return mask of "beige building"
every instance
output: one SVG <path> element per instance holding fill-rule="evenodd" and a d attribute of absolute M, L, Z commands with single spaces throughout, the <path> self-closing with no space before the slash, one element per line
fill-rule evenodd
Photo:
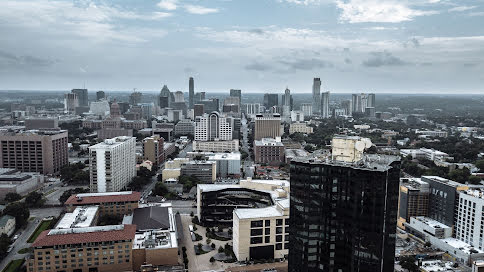
<path fill-rule="evenodd" d="M 62 167 L 68 164 L 68 132 L 64 130 L 30 130 L 28 131 L 18 130 L 6 131 L 0 132 L 0 168 L 14 168 L 24 172 L 38 172 L 42 174 L 54 174 L 59 172 Z"/>
<path fill-rule="evenodd" d="M 109 272 L 132 271 L 132 250 L 136 229 L 136 225 L 113 225 L 111 226 L 102 226 L 68 229 L 55 229 L 43 231 L 32 245 L 33 251 L 33 256 L 27 262 L 27 271 L 31 272 L 48 271 L 83 272 L 97 271 L 100 272 Z"/>
<path fill-rule="evenodd" d="M 333 137 L 332 144 L 332 159 L 334 160 L 350 162 L 355 162 L 361 160 L 363 156 L 364 150 L 372 146 L 371 140 L 367 138 L 363 138 L 356 136 L 350 136 L 338 135 Z"/>
<path fill-rule="evenodd" d="M 230 141 L 193 141 L 193 151 L 206 152 L 222 153 L 225 152 L 235 152 L 239 150 L 239 140 L 232 140 Z"/>
<path fill-rule="evenodd" d="M 15 231 L 16 222 L 15 217 L 9 215 L 5 215 L 1 217 L 0 218 L 0 235 L 5 234 L 8 236 L 11 236 Z"/>
<path fill-rule="evenodd" d="M 289 130 L 289 134 L 297 133 L 297 132 L 305 134 L 309 134 L 313 133 L 313 127 L 307 126 L 307 124 L 302 122 L 297 122 L 299 123 L 291 123 L 290 126 Z"/>
<path fill-rule="evenodd" d="M 263 138 L 274 138 L 282 136 L 281 129 L 281 118 L 280 114 L 257 114 L 255 118 L 255 129 L 254 140 L 260 140 Z"/>
<path fill-rule="evenodd" d="M 155 136 L 145 138 L 143 141 L 143 159 L 146 160 L 153 162 L 153 164 L 157 166 L 162 164 L 164 160 L 164 139 L 158 135 L 153 135 Z"/>
<path fill-rule="evenodd" d="M 235 255 L 239 261 L 245 261 L 257 259 L 280 259 L 287 258 L 288 254 L 289 236 L 289 198 L 276 201 L 275 205 L 270 207 L 250 209 L 235 209 L 233 212 L 233 248 Z"/>

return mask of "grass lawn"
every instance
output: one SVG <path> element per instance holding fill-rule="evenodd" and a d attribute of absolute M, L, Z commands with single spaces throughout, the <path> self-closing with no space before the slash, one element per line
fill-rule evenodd
<path fill-rule="evenodd" d="M 23 259 L 15 259 L 17 260 L 12 260 L 5 268 L 2 272 L 15 272 L 19 271 L 20 267 L 21 267 L 25 260 Z"/>
<path fill-rule="evenodd" d="M 40 234 L 42 231 L 47 230 L 50 225 L 50 224 L 52 220 L 47 220 L 49 221 L 42 221 L 42 222 L 37 228 L 34 232 L 29 238 L 27 242 L 29 243 L 33 243 Z"/>
<path fill-rule="evenodd" d="M 23 254 L 31 252 L 31 248 L 23 248 L 19 250 L 18 253 L 19 254 Z"/>

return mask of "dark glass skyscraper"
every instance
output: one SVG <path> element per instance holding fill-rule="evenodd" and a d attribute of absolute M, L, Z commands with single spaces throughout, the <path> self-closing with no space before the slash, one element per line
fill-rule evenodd
<path fill-rule="evenodd" d="M 394 156 L 374 155 L 365 155 L 362 160 L 353 162 L 301 160 L 291 162 L 290 228 L 289 271 L 294 272 L 306 271 L 313 272 L 350 272 L 354 271 L 365 272 L 381 272 L 394 271 L 395 241 L 398 199 L 400 164 L 399 158 Z"/>
<path fill-rule="evenodd" d="M 189 109 L 193 109 L 194 105 L 194 81 L 193 77 L 190 77 L 189 80 Z"/>

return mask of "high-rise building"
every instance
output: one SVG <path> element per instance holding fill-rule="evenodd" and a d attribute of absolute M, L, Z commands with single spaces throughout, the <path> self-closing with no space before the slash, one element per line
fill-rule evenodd
<path fill-rule="evenodd" d="M 292 102 L 291 104 L 292 98 L 292 97 L 288 88 L 286 88 L 283 96 L 282 97 L 282 112 L 284 117 L 287 118 L 290 116 L 290 112 L 292 108 Z"/>
<path fill-rule="evenodd" d="M 232 133 L 233 127 L 226 117 L 222 116 L 217 112 L 212 112 L 212 113 L 197 117 L 195 120 L 195 141 L 227 141 L 232 140 Z"/>
<path fill-rule="evenodd" d="M 237 89 L 230 89 L 230 96 L 233 97 L 237 97 L 239 100 L 239 106 L 240 106 L 242 102 L 241 97 L 241 90 Z"/>
<path fill-rule="evenodd" d="M 314 78 L 313 83 L 312 93 L 313 97 L 312 106 L 312 114 L 315 115 L 319 115 L 320 113 L 320 109 L 321 103 L 320 94 L 321 82 L 320 78 Z"/>
<path fill-rule="evenodd" d="M 164 139 L 158 135 L 153 135 L 155 136 L 148 137 L 143 140 L 143 159 L 151 161 L 153 165 L 158 166 L 162 164 L 164 160 Z"/>
<path fill-rule="evenodd" d="M 300 107 L 301 111 L 303 112 L 305 116 L 311 116 L 313 114 L 312 107 L 312 103 L 302 103 Z"/>
<path fill-rule="evenodd" d="M 167 86 L 165 84 L 160 92 L 159 99 L 159 106 L 161 109 L 170 107 L 172 101 L 171 98 L 171 93 Z"/>
<path fill-rule="evenodd" d="M 258 103 L 254 103 L 252 104 L 243 104 L 242 108 L 242 112 L 250 116 L 253 116 L 260 113 L 260 104 Z"/>
<path fill-rule="evenodd" d="M 428 183 L 423 181 L 419 178 L 402 178 L 401 181 L 399 195 L 398 227 L 404 228 L 404 223 L 409 223 L 411 217 L 423 216 L 428 217 L 429 199 L 429 194 L 430 192 Z"/>
<path fill-rule="evenodd" d="M 79 102 L 78 95 L 74 93 L 66 93 L 68 94 L 64 94 L 64 112 L 67 113 L 74 113 L 76 107 L 79 107 Z"/>
<path fill-rule="evenodd" d="M 101 100 L 106 99 L 106 95 L 104 91 L 97 91 L 96 94 L 96 99 L 97 101 Z"/>
<path fill-rule="evenodd" d="M 477 189 L 470 189 L 465 191 L 461 191 L 458 196 L 458 202 L 456 206 L 456 214 L 455 237 L 460 240 L 470 245 L 484 251 L 483 231 L 484 233 L 484 190 L 476 188 Z"/>
<path fill-rule="evenodd" d="M 353 113 L 366 113 L 368 107 L 374 109 L 369 111 L 370 112 L 369 116 L 372 117 L 375 115 L 371 113 L 374 112 L 375 104 L 375 94 L 371 93 L 371 94 L 360 93 L 362 94 L 352 94 L 351 107 L 352 114 Z"/>
<path fill-rule="evenodd" d="M 329 91 L 327 92 L 323 92 L 321 95 L 321 114 L 322 118 L 329 118 L 330 116 L 329 101 L 330 97 L 330 93 Z"/>
<path fill-rule="evenodd" d="M 367 106 L 368 107 L 374 107 L 376 106 L 375 101 L 375 95 L 374 93 L 370 93 L 366 96 L 368 97 Z"/>
<path fill-rule="evenodd" d="M 264 106 L 267 110 L 268 109 L 274 106 L 278 106 L 278 94 L 271 94 L 267 93 L 265 94 L 264 95 Z"/>
<path fill-rule="evenodd" d="M 345 100 L 341 102 L 341 106 L 344 110 L 345 111 L 345 115 L 351 116 L 352 114 L 352 101 L 350 100 Z"/>
<path fill-rule="evenodd" d="M 77 94 L 79 102 L 79 106 L 81 107 L 85 107 L 89 106 L 88 97 L 88 90 L 86 89 L 72 89 L 70 93 Z"/>
<path fill-rule="evenodd" d="M 202 116 L 204 113 L 204 104 L 194 104 L 194 119 L 198 117 L 198 116 Z"/>
<path fill-rule="evenodd" d="M 135 91 L 130 95 L 129 100 L 131 105 L 136 105 L 140 103 L 141 103 L 142 97 L 142 93 L 140 92 Z"/>
<path fill-rule="evenodd" d="M 193 77 L 190 77 L 189 80 L 189 109 L 193 109 L 194 105 L 194 81 Z"/>
<path fill-rule="evenodd" d="M 91 192 L 115 192 L 122 191 L 130 183 L 132 178 L 136 176 L 136 138 L 132 137 L 122 136 L 111 139 L 107 139 L 103 142 L 89 147 L 90 157 L 90 188 Z"/>
<path fill-rule="evenodd" d="M 175 101 L 173 102 L 183 102 L 184 104 L 184 101 L 185 103 L 184 96 L 183 92 L 179 91 L 177 91 L 177 93 L 176 91 L 174 95 L 175 97 Z"/>
<path fill-rule="evenodd" d="M 206 113 L 210 113 L 214 111 L 219 111 L 219 99 L 217 98 L 212 98 L 210 99 L 205 99 L 198 102 L 197 104 L 203 104 L 204 106 L 204 112 Z"/>
<path fill-rule="evenodd" d="M 13 168 L 25 172 L 39 172 L 46 175 L 58 173 L 62 167 L 68 164 L 68 132 L 65 130 L 51 130 L 27 131 L 17 130 L 15 131 L 8 131 L 0 133 L 0 168 Z"/>
<path fill-rule="evenodd" d="M 309 158 L 296 159 L 291 162 L 290 169 L 291 179 L 289 234 L 290 233 L 288 270 L 292 272 L 301 271 L 332 271 L 387 272 L 394 271 L 395 243 L 400 167 L 400 157 L 371 154 L 363 156 L 361 160 L 350 162 L 344 162 L 327 159 Z M 365 143 L 357 145 L 357 150 L 361 150 Z"/>
<path fill-rule="evenodd" d="M 254 140 L 260 140 L 264 138 L 274 138 L 281 137 L 281 118 L 280 114 L 257 114 L 255 118 L 255 123 Z"/>

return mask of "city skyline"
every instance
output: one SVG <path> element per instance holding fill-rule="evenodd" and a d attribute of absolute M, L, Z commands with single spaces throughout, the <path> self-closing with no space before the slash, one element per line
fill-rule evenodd
<path fill-rule="evenodd" d="M 480 26 L 484 21 L 484 7 L 480 1 L 437 1 L 433 0 L 401 1 L 388 0 L 374 1 L 351 0 L 347 1 L 315 0 L 217 1 L 168 0 L 143 2 L 126 0 L 121 2 L 86 0 L 81 1 L 43 0 L 37 1 L 25 0 L 19 1 L 5 0 L 0 3 L 0 32 L 4 38 L 0 52 L 0 90 L 65 90 L 85 87 L 91 90 L 122 90 L 159 91 L 165 83 L 173 90 L 188 91 L 187 79 L 193 76 L 196 82 L 195 91 L 222 92 L 235 88 L 247 93 L 260 92 L 284 91 L 286 85 L 294 94 L 311 92 L 312 77 L 321 77 L 322 90 L 337 93 L 373 92 L 378 93 L 482 93 L 484 49 L 484 35 Z"/>

